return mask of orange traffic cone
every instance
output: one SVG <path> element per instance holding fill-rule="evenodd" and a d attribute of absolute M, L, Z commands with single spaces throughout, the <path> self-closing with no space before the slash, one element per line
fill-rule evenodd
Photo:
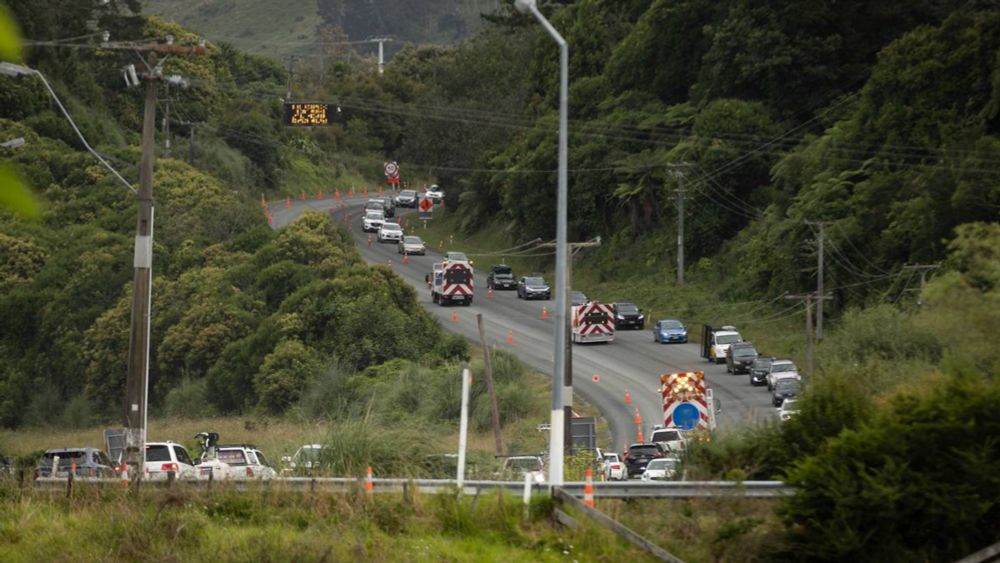
<path fill-rule="evenodd" d="M 492 299 L 493 297 L 493 288 L 491 287 L 488 288 L 487 297 L 488 299 Z"/>
<path fill-rule="evenodd" d="M 335 200 L 340 201 L 341 199 L 341 194 L 338 188 L 336 191 L 335 189 Z"/>
<path fill-rule="evenodd" d="M 594 507 L 594 498 L 592 474 L 592 469 L 588 467 L 586 470 L 586 479 L 584 487 L 584 503 L 590 507 Z"/>
<path fill-rule="evenodd" d="M 508 345 L 512 345 L 514 344 L 514 340 L 512 330 L 508 331 L 507 341 Z"/>
<path fill-rule="evenodd" d="M 306 195 L 305 191 L 302 191 L 301 194 L 301 200 L 304 201 L 306 200 Z"/>
<path fill-rule="evenodd" d="M 453 310 L 451 317 L 451 319 L 453 322 L 457 322 L 458 320 L 457 310 Z"/>
<path fill-rule="evenodd" d="M 632 403 L 632 400 L 629 392 L 626 388 L 624 397 L 625 399 L 625 404 L 628 405 Z"/>
<path fill-rule="evenodd" d="M 365 492 L 371 494 L 373 491 L 373 475 L 371 466 L 368 466 L 367 469 L 365 481 Z"/>
<path fill-rule="evenodd" d="M 369 248 L 370 247 L 372 246 L 372 237 L 369 233 L 367 240 L 367 244 Z"/>
<path fill-rule="evenodd" d="M 546 306 L 543 305 L 543 307 L 541 315 L 541 319 L 543 320 L 547 320 L 548 316 L 547 310 Z"/>
<path fill-rule="evenodd" d="M 637 428 L 637 440 L 640 444 L 644 442 L 644 437 L 641 428 Z"/>
<path fill-rule="evenodd" d="M 642 422 L 642 420 L 637 407 L 635 407 L 635 414 L 634 421 L 636 425 L 640 425 Z"/>
<path fill-rule="evenodd" d="M 269 225 L 273 225 L 273 217 L 269 214 L 267 215 L 268 223 Z"/>
<path fill-rule="evenodd" d="M 403 264 L 407 264 L 409 263 L 408 254 L 405 254 L 404 252 L 403 257 L 403 261 L 402 259 Z"/>
<path fill-rule="evenodd" d="M 285 208 L 290 208 L 290 197 L 286 197 Z"/>
<path fill-rule="evenodd" d="M 323 198 L 323 193 L 324 192 L 321 191 L 317 192 L 316 199 L 318 200 L 322 200 Z"/>

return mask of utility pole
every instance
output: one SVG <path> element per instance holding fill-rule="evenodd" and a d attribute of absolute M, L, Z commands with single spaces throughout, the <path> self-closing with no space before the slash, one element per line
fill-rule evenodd
<path fill-rule="evenodd" d="M 824 295 L 824 266 L 825 250 L 824 246 L 825 242 L 825 226 L 832 222 L 820 221 L 806 221 L 805 224 L 812 226 L 818 226 L 818 244 L 817 257 L 818 261 L 817 272 L 817 286 L 816 295 Z M 819 299 L 816 305 L 816 339 L 823 339 L 823 329 L 824 309 L 823 304 L 824 300 Z"/>
<path fill-rule="evenodd" d="M 378 73 L 380 76 L 384 74 L 384 43 L 393 41 L 388 37 L 378 37 L 370 39 L 370 41 L 378 43 Z"/>
<path fill-rule="evenodd" d="M 805 305 L 806 315 L 806 349 L 805 353 L 806 371 L 806 380 L 811 379 L 813 372 L 814 340 L 814 329 L 812 315 L 813 301 L 816 300 L 820 302 L 827 299 L 831 299 L 831 296 L 816 297 L 820 294 L 810 293 L 798 295 L 786 295 L 785 299 L 794 299 L 803 301 Z"/>
<path fill-rule="evenodd" d="M 152 44 L 136 50 L 150 51 L 146 63 L 149 72 L 143 74 L 146 84 L 142 137 L 142 153 L 140 165 L 140 184 L 137 194 L 137 222 L 133 263 L 134 269 L 126 382 L 125 413 L 125 457 L 129 478 L 141 482 L 145 457 L 148 395 L 153 237 L 154 231 L 153 173 L 155 157 L 155 123 L 158 87 L 160 80 L 164 80 L 156 52 L 204 54 L 205 46 L 187 47 L 173 45 L 172 38 L 168 38 L 168 44 Z M 166 80 L 183 84 L 181 77 L 169 76 Z"/>
<path fill-rule="evenodd" d="M 916 264 L 914 265 L 904 265 L 901 269 L 906 270 L 917 271 L 920 276 L 920 286 L 917 301 L 917 305 L 923 305 L 922 299 L 922 295 L 926 282 L 926 278 L 928 273 L 941 267 L 940 264 L 934 264 L 922 265 Z"/>
<path fill-rule="evenodd" d="M 685 267 L 684 256 L 684 200 L 685 196 L 684 181 L 684 174 L 681 172 L 675 172 L 678 182 L 678 187 L 676 191 L 677 199 L 678 230 L 677 233 L 677 282 L 678 286 L 684 286 L 684 271 Z"/>
<path fill-rule="evenodd" d="M 141 482 L 145 455 L 148 385 L 149 341 L 151 298 L 151 281 L 153 226 L 153 209 L 152 186 L 155 142 L 154 137 L 158 76 L 151 70 L 145 76 L 146 88 L 142 138 L 142 154 L 140 168 L 140 184 L 137 196 L 138 212 L 134 256 L 134 274 L 132 291 L 131 320 L 126 385 L 126 441 L 125 454 L 130 478 Z M 150 69 L 157 68 L 157 55 L 153 51 L 148 58 L 147 64 Z"/>
<path fill-rule="evenodd" d="M 565 322 L 566 326 L 564 345 L 566 351 L 563 378 L 564 389 L 563 398 L 564 426 L 564 447 L 569 456 L 573 456 L 574 446 L 572 436 L 573 402 L 572 321 L 572 315 L 568 315 Z M 572 303 L 572 281 L 573 257 L 577 251 L 583 248 L 597 247 L 601 245 L 601 237 L 596 237 L 591 241 L 567 243 L 568 251 L 568 257 L 566 267 L 566 303 Z M 557 243 L 543 243 L 538 247 L 554 247 Z"/>

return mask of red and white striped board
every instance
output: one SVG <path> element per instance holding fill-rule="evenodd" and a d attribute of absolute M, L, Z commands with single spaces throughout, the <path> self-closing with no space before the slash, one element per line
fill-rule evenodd
<path fill-rule="evenodd" d="M 586 304 L 572 307 L 572 341 L 577 342 L 613 342 L 615 332 L 612 309 L 611 305 L 592 302 Z"/>
<path fill-rule="evenodd" d="M 674 415 L 680 405 L 690 405 L 698 411 L 698 421 L 695 427 L 710 430 L 714 428 L 714 419 L 711 409 L 711 394 L 705 384 L 703 372 L 697 371 L 695 372 L 678 372 L 661 375 L 661 384 L 662 404 L 665 427 L 677 427 L 683 425 L 676 422 Z M 684 408 L 690 412 L 690 408 Z"/>
<path fill-rule="evenodd" d="M 474 278 L 472 268 L 461 262 L 447 264 L 445 268 L 444 275 L 444 286 L 442 291 L 443 295 L 450 297 L 459 296 L 465 296 L 465 298 L 472 298 L 474 290 Z"/>

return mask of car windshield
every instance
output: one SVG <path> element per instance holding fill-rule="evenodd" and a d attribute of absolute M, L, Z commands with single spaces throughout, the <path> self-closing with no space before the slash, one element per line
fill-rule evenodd
<path fill-rule="evenodd" d="M 736 343 L 741 341 L 741 337 L 738 335 L 732 334 L 730 335 L 719 335 L 716 340 L 718 344 L 731 344 Z"/>
<path fill-rule="evenodd" d="M 667 329 L 680 329 L 684 327 L 681 322 L 674 320 L 665 320 L 660 322 L 662 328 Z"/>
<path fill-rule="evenodd" d="M 773 363 L 771 369 L 772 373 L 791 372 L 795 372 L 797 370 L 794 364 L 789 362 L 783 362 L 781 363 Z"/>
<path fill-rule="evenodd" d="M 634 446 L 630 448 L 629 453 L 635 455 L 635 454 L 642 455 L 655 455 L 660 453 L 660 449 L 653 445 L 646 445 L 644 446 Z"/>
<path fill-rule="evenodd" d="M 405 236 L 404 240 L 406 244 L 422 244 L 422 239 L 421 241 L 420 237 L 414 236 Z"/>
<path fill-rule="evenodd" d="M 59 456 L 59 468 L 69 468 L 72 464 L 83 465 L 86 461 L 86 452 L 82 450 L 74 451 L 50 452 L 45 453 L 40 461 L 40 465 L 50 467 L 55 456 Z"/>
<path fill-rule="evenodd" d="M 401 231 L 402 229 L 398 224 L 394 223 L 384 223 L 382 229 L 388 231 Z"/>
<path fill-rule="evenodd" d="M 587 302 L 587 297 L 583 292 L 577 291 L 572 291 L 572 300 L 575 302 Z"/>
<path fill-rule="evenodd" d="M 369 209 L 381 209 L 385 206 L 384 205 L 381 201 L 376 200 L 372 200 L 368 202 L 367 201 L 366 208 Z"/>
<path fill-rule="evenodd" d="M 381 220 L 384 216 L 382 212 L 380 211 L 370 211 L 366 214 L 366 218 L 371 219 L 377 219 Z"/>
<path fill-rule="evenodd" d="M 467 257 L 464 253 L 460 252 L 448 252 L 446 255 L 446 259 L 450 261 L 468 261 Z"/>
<path fill-rule="evenodd" d="M 534 286 L 541 286 L 545 285 L 543 278 L 539 277 L 526 277 L 524 280 L 525 285 Z"/>
<path fill-rule="evenodd" d="M 542 471 L 542 465 L 539 458 L 510 458 L 508 461 L 508 470 L 526 472 L 533 471 Z"/>
<path fill-rule="evenodd" d="M 754 362 L 753 366 L 760 368 L 769 368 L 773 360 L 770 358 L 757 358 Z"/>
<path fill-rule="evenodd" d="M 758 355 L 755 349 L 751 347 L 741 347 L 735 349 L 733 353 L 733 357 L 752 357 Z"/>
<path fill-rule="evenodd" d="M 512 268 L 508 266 L 494 266 L 493 271 L 495 275 L 508 275 L 508 276 L 512 274 Z"/>
<path fill-rule="evenodd" d="M 665 458 L 659 458 L 650 461 L 646 469 L 659 470 L 665 470 L 672 469 L 677 463 L 677 459 Z"/>
<path fill-rule="evenodd" d="M 258 450 L 254 450 L 254 454 L 256 455 L 259 464 L 265 466 L 270 466 L 270 464 L 267 460 L 262 452 Z"/>
<path fill-rule="evenodd" d="M 617 462 L 619 461 L 618 456 L 617 454 L 604 454 L 603 458 L 604 458 L 605 461 L 610 462 Z"/>
<path fill-rule="evenodd" d="M 409 197 L 411 198 L 416 196 L 416 192 L 413 190 L 403 190 L 399 193 L 400 197 Z"/>
<path fill-rule="evenodd" d="M 638 308 L 634 304 L 628 303 L 623 303 L 617 305 L 618 312 L 630 314 L 638 312 Z"/>
<path fill-rule="evenodd" d="M 155 462 L 172 461 L 168 445 L 146 445 L 145 457 L 147 462 Z"/>
<path fill-rule="evenodd" d="M 678 430 L 657 430 L 652 435 L 651 441 L 656 442 L 664 442 L 681 440 L 683 438 Z"/>

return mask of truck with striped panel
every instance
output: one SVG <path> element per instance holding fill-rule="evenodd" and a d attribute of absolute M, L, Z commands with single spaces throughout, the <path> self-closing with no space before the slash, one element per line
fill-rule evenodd
<path fill-rule="evenodd" d="M 575 343 L 604 342 L 613 342 L 615 334 L 612 305 L 590 302 L 585 304 L 573 306 L 571 314 L 572 340 Z"/>
<path fill-rule="evenodd" d="M 474 297 L 474 272 L 471 262 L 447 260 L 439 264 L 435 264 L 433 268 L 433 278 L 431 282 L 431 291 L 432 301 L 443 306 L 447 304 L 456 303 L 467 305 L 471 305 Z"/>

